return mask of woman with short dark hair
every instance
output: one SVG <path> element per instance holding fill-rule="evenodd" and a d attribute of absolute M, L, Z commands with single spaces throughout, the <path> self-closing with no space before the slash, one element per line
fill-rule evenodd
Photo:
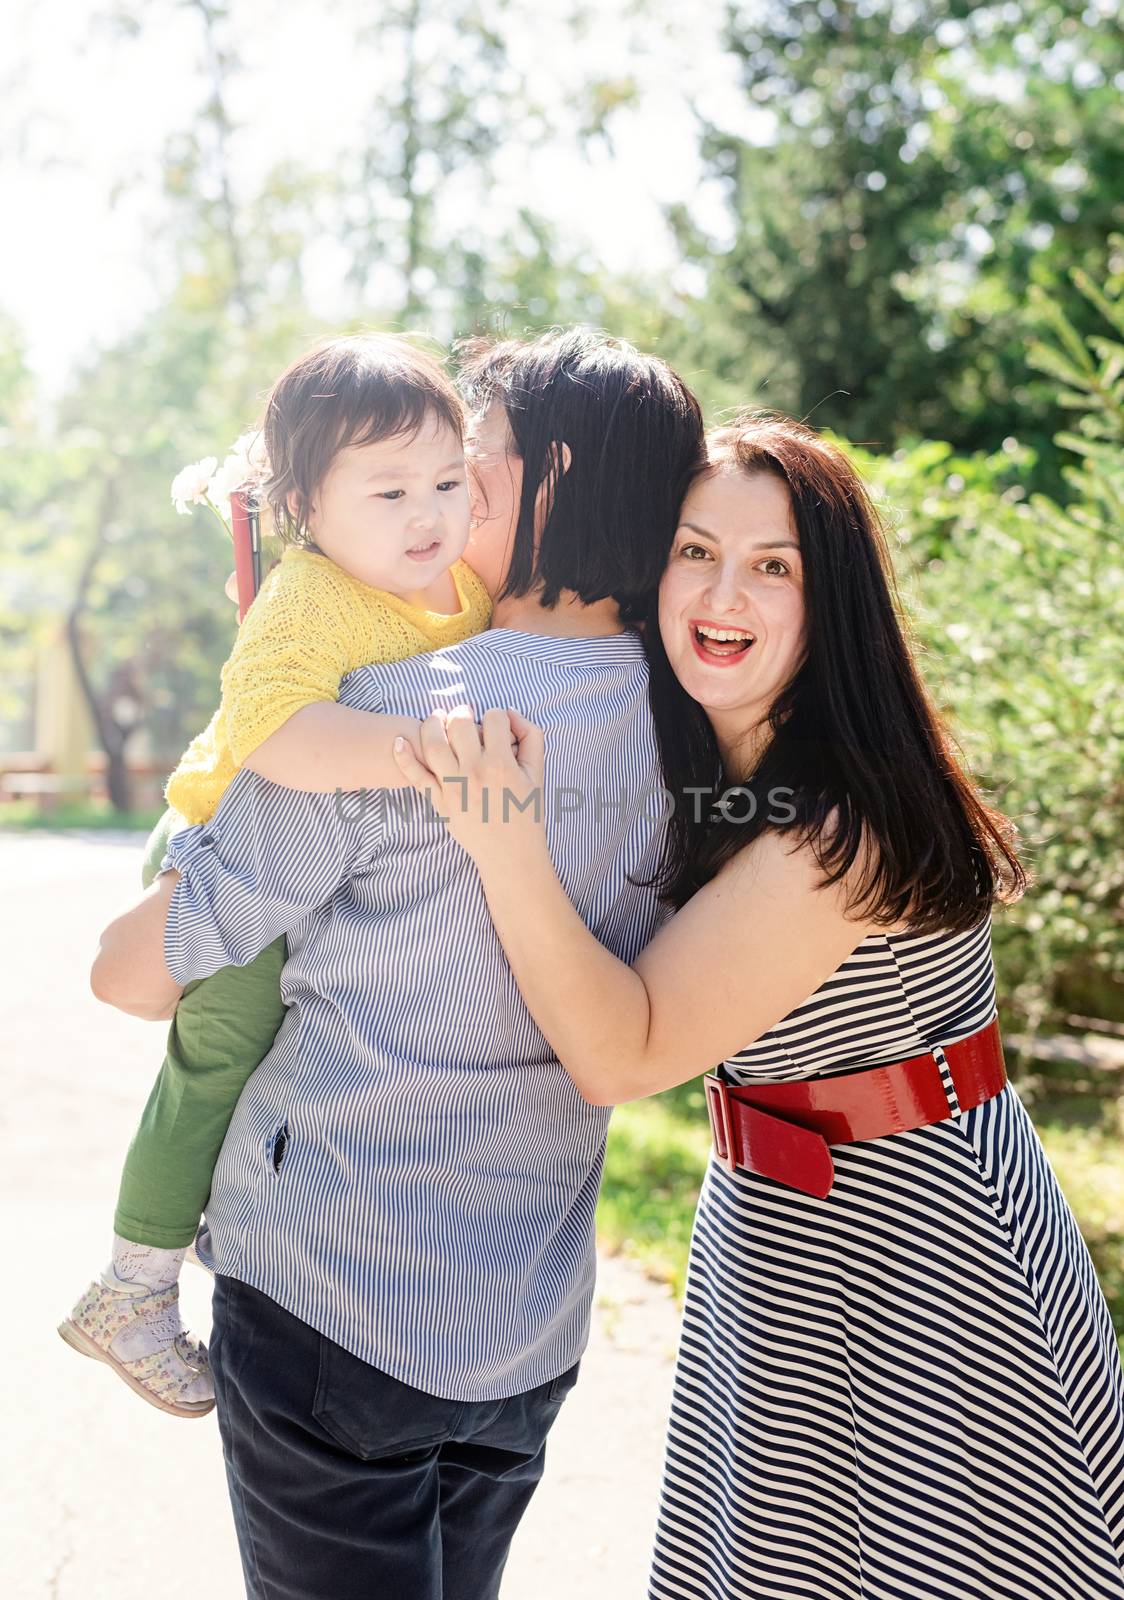
<path fill-rule="evenodd" d="M 584 1096 L 604 1105 L 655 1093 L 723 1063 L 705 1082 L 716 1146 L 696 1218 L 652 1587 L 658 1600 L 1124 1600 L 1124 1372 L 1088 1253 L 1002 1064 L 990 942 L 990 909 L 1025 886 L 1010 827 L 979 795 L 920 683 L 898 613 L 883 538 L 861 482 L 842 453 L 796 422 L 752 417 L 713 436 L 709 463 L 689 488 L 648 634 L 653 702 L 673 816 L 661 884 L 675 915 L 630 967 L 596 942 L 558 884 L 531 801 L 542 777 L 542 735 L 522 718 L 499 710 L 422 725 L 421 759 L 404 747 L 398 761 L 415 783 L 431 786 L 454 834 L 477 862 L 493 919 L 529 1008 Z"/>
<path fill-rule="evenodd" d="M 553 608 L 564 594 L 588 606 L 612 599 L 623 621 L 636 620 L 658 587 L 676 514 L 691 474 L 702 463 L 701 416 L 696 399 L 665 361 L 591 329 L 576 326 L 526 341 L 467 340 L 457 347 L 457 379 L 473 416 L 473 463 L 482 498 L 482 520 L 470 545 L 470 558 L 478 569 L 496 559 L 481 551 L 499 514 L 510 511 L 509 562 L 495 592 L 499 602 L 536 593 L 541 606 Z"/>
<path fill-rule="evenodd" d="M 258 1598 L 495 1600 L 511 1536 L 542 1474 L 546 1436 L 574 1379 L 587 1334 L 595 1268 L 594 1217 L 609 1114 L 584 1102 L 534 1025 L 509 975 L 471 865 L 416 796 L 386 797 L 396 766 L 361 794 L 302 793 L 242 770 L 208 822 L 171 838 L 165 871 L 145 899 L 106 929 L 95 970 L 96 991 L 127 1011 L 166 1015 L 184 983 L 251 960 L 282 933 L 288 942 L 281 984 L 288 1010 L 275 1044 L 241 1093 L 205 1208 L 216 1279 L 212 1352 L 218 1411 L 248 1588 Z M 702 453 L 698 402 L 665 363 L 592 331 L 563 333 L 480 357 L 474 371 L 494 394 L 475 432 L 487 512 L 475 526 L 468 558 L 495 596 L 494 626 L 445 650 L 357 666 L 340 685 L 341 707 L 376 730 L 374 711 L 416 726 L 436 705 L 512 700 L 549 730 L 559 781 L 585 789 L 650 786 L 658 765 L 643 647 L 622 613 L 664 565 L 684 486 Z M 575 899 L 610 947 L 631 959 L 660 918 L 651 878 L 662 843 L 658 822 L 608 809 L 596 833 L 581 818 L 560 816 L 551 843 Z M 596 433 L 583 432 L 575 401 L 601 419 Z"/>

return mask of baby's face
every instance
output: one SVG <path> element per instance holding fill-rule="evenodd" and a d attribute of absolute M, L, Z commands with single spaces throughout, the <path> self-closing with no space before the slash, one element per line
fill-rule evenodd
<path fill-rule="evenodd" d="M 312 500 L 307 521 L 310 535 L 321 551 L 350 575 L 375 588 L 409 599 L 427 588 L 463 554 L 469 534 L 469 498 L 463 445 L 446 422 L 430 415 L 415 436 L 399 436 L 340 450 Z"/>

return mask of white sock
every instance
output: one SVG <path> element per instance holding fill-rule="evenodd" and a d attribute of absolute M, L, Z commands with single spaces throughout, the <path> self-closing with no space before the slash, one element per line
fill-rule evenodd
<path fill-rule="evenodd" d="M 169 1286 L 178 1280 L 186 1248 L 168 1249 L 147 1246 L 126 1240 L 115 1234 L 113 1238 L 112 1259 L 102 1279 L 111 1287 L 119 1285 L 126 1291 L 132 1285 L 134 1294 L 138 1289 L 154 1292 Z"/>

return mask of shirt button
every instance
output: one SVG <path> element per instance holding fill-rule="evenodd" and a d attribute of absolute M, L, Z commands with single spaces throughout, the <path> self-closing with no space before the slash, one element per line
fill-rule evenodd
<path fill-rule="evenodd" d="M 213 846 L 215 842 L 214 837 L 210 832 L 205 832 L 200 836 L 199 845 L 208 847 Z"/>

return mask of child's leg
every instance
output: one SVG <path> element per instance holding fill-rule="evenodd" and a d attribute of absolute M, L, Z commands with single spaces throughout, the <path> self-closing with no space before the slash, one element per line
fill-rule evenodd
<path fill-rule="evenodd" d="M 235 1106 L 247 1079 L 271 1048 L 286 1011 L 280 998 L 280 975 L 285 959 L 285 942 L 282 937 L 246 966 L 225 968 L 205 979 L 186 985 L 168 1035 L 166 1055 L 125 1162 L 114 1225 L 115 1233 L 125 1240 L 166 1251 L 180 1250 L 192 1240 L 210 1189 L 213 1169 Z"/>
<path fill-rule="evenodd" d="M 212 1173 L 229 1121 L 245 1082 L 272 1046 L 284 1016 L 279 985 L 286 944 L 281 938 L 245 967 L 230 967 L 186 986 L 169 1031 L 166 1055 L 125 1162 L 115 1220 L 115 1262 L 122 1277 L 119 1244 L 124 1240 L 162 1252 L 180 1252 L 193 1237 L 209 1192 Z M 170 808 L 155 827 L 145 847 L 142 881 L 147 888 L 159 871 L 171 832 L 187 824 Z M 154 1287 L 173 1280 L 180 1262 L 149 1260 L 150 1271 L 134 1274 Z"/>
<path fill-rule="evenodd" d="M 214 1164 L 235 1105 L 247 1079 L 271 1047 L 284 1016 L 279 987 L 286 942 L 281 938 L 245 968 L 228 968 L 186 987 L 169 1032 L 166 1056 L 128 1156 L 119 1195 L 112 1260 L 101 1279 L 94 1281 L 58 1329 L 65 1341 L 80 1352 L 109 1364 L 143 1399 L 178 1416 L 202 1416 L 214 1407 L 214 1393 L 204 1347 L 183 1329 L 178 1310 L 178 1273 L 209 1191 Z M 170 812 L 158 824 L 147 844 L 143 875 L 146 887 L 158 872 L 170 832 L 180 819 Z"/>
<path fill-rule="evenodd" d="M 177 828 L 187 826 L 186 822 L 173 808 L 168 808 L 153 829 L 145 845 L 142 866 L 142 886 L 147 889 L 158 874 L 162 860 L 167 851 L 167 844 L 171 835 Z"/>

